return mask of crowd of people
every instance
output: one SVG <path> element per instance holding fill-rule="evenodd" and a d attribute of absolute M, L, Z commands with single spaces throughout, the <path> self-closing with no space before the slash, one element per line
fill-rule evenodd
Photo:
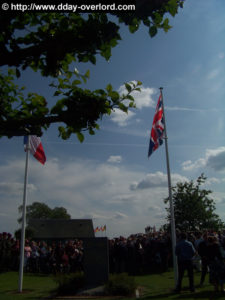
<path fill-rule="evenodd" d="M 171 243 L 168 234 L 160 234 L 152 236 L 148 234 L 135 234 L 127 238 L 120 236 L 120 237 L 108 240 L 109 260 L 109 273 L 118 273 L 125 272 L 134 275 L 159 271 L 165 271 L 172 264 L 171 259 Z M 83 270 L 83 262 L 84 252 L 82 240 L 77 240 L 65 241 L 42 241 L 26 240 L 24 250 L 24 267 L 25 271 L 46 273 L 57 272 L 73 272 Z M 0 271 L 14 270 L 18 270 L 20 257 L 20 241 L 13 238 L 10 233 L 3 232 L 0 236 Z"/>
<path fill-rule="evenodd" d="M 158 272 L 163 272 L 173 265 L 172 256 L 172 245 L 169 233 L 153 231 L 142 234 L 134 234 L 126 238 L 122 236 L 108 240 L 109 258 L 109 269 L 110 273 L 119 273 L 126 272 L 132 275 L 148 274 Z M 178 259 L 178 283 L 176 291 L 180 292 L 184 273 L 187 269 L 190 286 L 190 290 L 194 291 L 194 268 L 201 273 L 201 280 L 199 284 L 204 285 L 206 274 L 209 273 L 209 282 L 214 285 L 216 291 L 220 286 L 222 291 L 225 280 L 225 267 L 224 263 L 225 253 L 225 235 L 219 232 L 203 232 L 181 233 L 177 232 L 176 254 Z M 83 266 L 84 252 L 82 240 L 75 239 L 66 241 L 48 241 L 48 243 L 42 241 L 26 240 L 24 251 L 24 268 L 26 272 L 43 273 L 70 272 L 83 271 Z M 19 266 L 20 252 L 20 244 L 19 240 L 14 239 L 10 233 L 4 232 L 0 234 L 0 271 L 18 270 Z"/>
<path fill-rule="evenodd" d="M 83 271 L 83 244 L 82 240 L 74 239 L 76 240 L 62 241 L 50 241 L 47 243 L 44 241 L 36 241 L 26 239 L 24 247 L 24 269 L 26 272 L 39 273 L 53 273 L 62 272 L 66 273 L 70 272 Z M 13 238 L 10 233 L 3 232 L 0 236 L 0 271 L 7 271 L 12 270 L 16 271 L 19 269 L 20 257 L 20 241 Z"/>

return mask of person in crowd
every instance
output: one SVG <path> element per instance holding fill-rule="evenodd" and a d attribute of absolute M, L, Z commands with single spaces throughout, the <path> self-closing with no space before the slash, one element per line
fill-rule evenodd
<path fill-rule="evenodd" d="M 208 238 L 207 253 L 207 257 L 209 265 L 209 282 L 214 286 L 214 290 L 217 291 L 219 290 L 219 285 L 221 290 L 223 292 L 224 292 L 224 288 L 225 272 L 225 268 L 222 255 L 221 256 L 220 247 L 217 237 L 213 236 L 209 236 Z"/>
<path fill-rule="evenodd" d="M 44 241 L 43 240 L 40 244 L 39 250 L 40 254 L 39 261 L 40 259 L 40 271 L 43 273 L 47 273 L 48 267 L 47 261 L 48 253 L 48 247 L 46 242 Z"/>
<path fill-rule="evenodd" d="M 182 281 L 184 274 L 185 270 L 187 270 L 189 281 L 189 287 L 191 292 L 195 292 L 194 283 L 193 260 L 194 255 L 196 254 L 196 250 L 194 248 L 193 244 L 187 240 L 187 234 L 183 232 L 182 232 L 180 236 L 180 240 L 177 244 L 175 248 L 175 254 L 177 255 L 178 263 L 178 280 L 175 292 L 180 292 L 181 290 L 182 285 Z"/>
<path fill-rule="evenodd" d="M 20 241 L 18 240 L 13 240 L 12 244 L 11 245 L 11 270 L 16 271 L 19 269 L 19 264 L 20 248 Z"/>
<path fill-rule="evenodd" d="M 25 241 L 24 252 L 24 268 L 26 271 L 30 271 L 30 259 L 32 250 L 29 243 L 29 240 L 27 240 Z"/>
<path fill-rule="evenodd" d="M 207 232 L 203 234 L 203 239 L 199 244 L 197 249 L 199 256 L 200 254 L 201 260 L 201 273 L 200 286 L 202 286 L 205 280 L 206 275 L 208 271 L 209 264 L 208 257 L 208 234 Z"/>
<path fill-rule="evenodd" d="M 30 268 L 33 273 L 35 273 L 39 272 L 39 264 L 40 250 L 36 242 L 35 241 L 31 241 L 31 248 L 32 252 L 31 250 L 30 261 Z"/>

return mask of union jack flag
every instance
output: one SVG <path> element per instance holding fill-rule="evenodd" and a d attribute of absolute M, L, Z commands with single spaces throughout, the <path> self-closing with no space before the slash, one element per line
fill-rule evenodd
<path fill-rule="evenodd" d="M 157 104 L 155 113 L 152 126 L 150 138 L 149 149 L 148 154 L 148 158 L 163 142 L 164 124 L 163 110 L 162 103 L 162 95 L 160 94 Z"/>

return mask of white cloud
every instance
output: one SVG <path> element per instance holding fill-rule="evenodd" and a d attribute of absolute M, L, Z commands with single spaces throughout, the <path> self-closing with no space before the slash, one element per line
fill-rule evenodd
<path fill-rule="evenodd" d="M 120 195 L 116 195 L 116 196 L 112 198 L 111 203 L 116 204 L 114 203 L 121 204 L 131 204 L 135 202 L 138 202 L 136 201 L 135 200 L 135 196 L 132 194 L 122 194 Z"/>
<path fill-rule="evenodd" d="M 161 225 L 165 223 L 165 205 L 163 201 L 168 195 L 167 182 L 166 174 L 160 172 L 149 174 L 143 181 L 146 185 L 145 189 L 142 182 L 137 180 L 143 176 L 142 172 L 134 170 L 128 169 L 122 165 L 114 165 L 106 163 L 101 163 L 91 160 L 85 160 L 70 158 L 63 161 L 49 158 L 44 167 L 31 158 L 29 168 L 29 186 L 27 204 L 28 205 L 36 201 L 45 203 L 52 208 L 56 206 L 64 206 L 73 219 L 88 218 L 93 219 L 94 227 L 107 224 L 107 235 L 112 237 L 121 234 L 126 236 L 133 233 L 140 232 L 144 232 L 144 228 L 148 225 L 151 219 L 151 225 L 157 224 Z M 18 208 L 22 203 L 22 184 L 19 180 L 23 180 L 24 172 L 24 161 L 16 159 L 6 162 L 4 166 L 0 166 L 0 177 L 4 179 L 2 185 L 5 189 L 0 189 L 1 207 L 1 211 L 0 226 L 3 231 L 8 231 L 13 233 L 18 226 L 17 222 L 18 216 Z M 6 187 L 8 187 L 4 182 L 20 183 L 14 185 L 13 193 L 6 193 Z M 172 178 L 174 183 L 178 180 L 182 180 L 182 176 L 173 173 Z M 131 191 L 130 186 L 132 182 L 137 182 L 136 188 Z M 147 185 L 152 187 L 150 194 Z"/>
<path fill-rule="evenodd" d="M 202 168 L 206 166 L 206 163 L 205 159 L 201 158 L 199 159 L 194 162 L 193 162 L 190 160 L 186 161 L 182 163 L 182 169 L 185 171 L 190 171 L 195 169 Z"/>
<path fill-rule="evenodd" d="M 210 71 L 207 75 L 207 79 L 210 80 L 214 79 L 215 78 L 219 75 L 220 71 L 219 69 L 214 69 Z"/>
<path fill-rule="evenodd" d="M 90 214 L 86 214 L 82 215 L 82 219 L 94 219 L 92 220 L 99 219 L 104 220 L 105 218 L 105 220 L 109 219 L 107 216 L 93 213 L 88 213 Z"/>
<path fill-rule="evenodd" d="M 136 106 L 139 109 L 141 109 L 145 107 L 155 107 L 155 102 L 152 97 L 152 96 L 156 94 L 156 89 L 154 88 L 147 87 L 141 86 L 141 92 L 137 91 L 132 92 L 132 96 L 133 96 L 135 100 Z M 120 85 L 120 87 L 118 91 L 120 95 L 128 93 L 124 85 L 122 85 L 121 87 Z"/>
<path fill-rule="evenodd" d="M 182 107 L 174 106 L 168 107 L 170 106 L 165 106 L 165 110 L 172 111 L 184 111 L 197 112 L 201 112 L 206 110 L 193 108 Z"/>
<path fill-rule="evenodd" d="M 191 170 L 203 168 L 208 167 L 214 170 L 215 171 L 225 171 L 225 147 L 218 147 L 220 148 L 212 149 L 207 149 L 204 157 L 199 159 L 194 162 L 193 162 L 189 160 L 182 163 L 182 166 L 183 170 L 187 171 L 191 171 Z"/>
<path fill-rule="evenodd" d="M 218 55 L 219 60 L 220 59 L 224 59 L 225 55 L 224 52 L 220 52 Z"/>
<path fill-rule="evenodd" d="M 17 195 L 22 193 L 24 188 L 24 183 L 20 182 L 1 182 L 0 185 L 0 189 L 2 194 L 13 195 Z M 27 187 L 28 192 L 36 191 L 38 189 L 32 184 L 28 184 Z"/>
<path fill-rule="evenodd" d="M 156 188 L 160 187 L 161 188 L 165 187 L 165 189 L 168 185 L 168 181 L 167 174 L 165 174 L 161 172 L 157 172 L 155 173 L 150 173 L 145 176 L 145 178 L 144 178 L 138 182 L 134 182 L 130 185 L 130 189 L 132 190 L 143 189 Z M 178 182 L 189 180 L 187 178 L 178 174 L 171 174 L 171 180 L 173 185 L 174 185 Z"/>
<path fill-rule="evenodd" d="M 207 166 L 210 167 L 216 171 L 225 171 L 225 147 L 220 147 L 216 149 L 207 150 L 206 153 Z"/>
<path fill-rule="evenodd" d="M 107 161 L 107 162 L 112 163 L 121 163 L 122 161 L 122 157 L 118 155 L 119 156 L 113 156 L 113 155 L 109 157 Z"/>
<path fill-rule="evenodd" d="M 129 110 L 128 111 L 127 113 L 120 110 L 121 109 L 115 108 L 111 115 L 111 120 L 116 123 L 120 126 L 123 127 L 127 125 L 129 120 L 135 115 L 135 113 Z"/>
<path fill-rule="evenodd" d="M 118 219 L 126 219 L 129 217 L 125 214 L 120 212 L 116 212 L 114 216 L 113 217 L 113 218 Z"/>
<path fill-rule="evenodd" d="M 155 102 L 152 97 L 156 93 L 156 89 L 142 86 L 141 88 L 141 92 L 136 91 L 132 92 L 132 96 L 134 97 L 137 109 L 141 109 L 147 107 L 155 107 Z M 136 115 L 133 111 L 129 110 L 127 114 L 119 109 L 115 108 L 111 115 L 111 120 L 116 123 L 120 126 L 122 127 L 127 126 L 131 118 L 132 119 Z M 118 90 L 118 91 L 121 95 L 127 93 L 127 91 L 124 85 L 122 85 Z M 138 120 L 137 118 L 136 122 L 140 122 L 139 118 Z M 125 104 L 129 103 L 127 102 L 129 101 L 124 101 Z"/>
<path fill-rule="evenodd" d="M 208 177 L 206 183 L 207 185 L 220 184 L 223 180 L 218 178 L 212 177 L 209 178 Z"/>

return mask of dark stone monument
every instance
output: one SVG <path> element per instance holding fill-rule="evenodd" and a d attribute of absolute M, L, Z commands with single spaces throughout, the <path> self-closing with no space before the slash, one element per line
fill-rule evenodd
<path fill-rule="evenodd" d="M 108 245 L 108 240 L 105 236 L 101 238 L 91 238 L 85 239 L 83 240 L 84 250 L 84 267 L 85 281 L 87 286 L 89 287 L 102 285 L 108 281 L 109 272 L 109 268 Z"/>

